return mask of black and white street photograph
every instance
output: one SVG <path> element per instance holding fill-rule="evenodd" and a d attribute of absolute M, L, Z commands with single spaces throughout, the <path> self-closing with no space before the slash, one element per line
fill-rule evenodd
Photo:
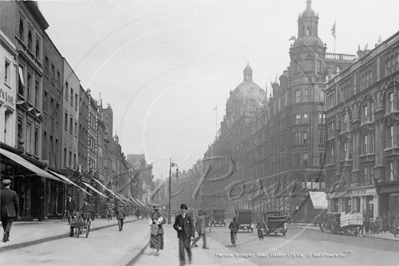
<path fill-rule="evenodd" d="M 318 265 L 330 266 L 399 265 L 399 0 L 0 0 L 0 224 L 0 266 L 213 266 Z"/>

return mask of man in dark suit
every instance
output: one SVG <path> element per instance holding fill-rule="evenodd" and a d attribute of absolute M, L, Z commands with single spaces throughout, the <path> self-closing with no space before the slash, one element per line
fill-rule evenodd
<path fill-rule="evenodd" d="M 124 207 L 123 209 L 123 205 L 124 204 L 120 203 L 119 208 L 117 210 L 117 214 L 116 214 L 117 216 L 119 231 L 122 231 L 123 229 L 123 222 L 125 218 L 126 214 Z"/>
<path fill-rule="evenodd" d="M 73 215 L 75 208 L 75 202 L 73 200 L 71 195 L 69 194 L 68 193 L 68 198 L 66 203 L 66 207 L 68 218 L 68 224 L 70 224 L 72 215 Z"/>
<path fill-rule="evenodd" d="M 195 235 L 195 228 L 193 222 L 193 220 L 191 216 L 186 213 L 188 208 L 186 204 L 181 204 L 180 211 L 181 209 L 181 214 L 177 216 L 175 222 L 173 226 L 177 233 L 179 241 L 179 255 L 180 265 L 185 265 L 186 263 L 185 257 L 185 253 L 184 249 L 186 249 L 188 255 L 189 263 L 190 265 L 192 262 L 192 256 L 190 244 L 191 240 Z"/>
<path fill-rule="evenodd" d="M 83 205 L 81 209 L 83 220 L 86 222 L 88 222 L 91 217 L 91 204 L 89 204 L 87 197 L 85 200 L 84 198 L 84 202 Z"/>
<path fill-rule="evenodd" d="M 19 205 L 18 197 L 16 192 L 10 189 L 11 179 L 6 179 L 1 182 L 4 184 L 4 189 L 0 191 L 1 207 L 1 220 L 4 231 L 3 242 L 9 241 L 10 232 L 13 221 L 18 217 Z"/>

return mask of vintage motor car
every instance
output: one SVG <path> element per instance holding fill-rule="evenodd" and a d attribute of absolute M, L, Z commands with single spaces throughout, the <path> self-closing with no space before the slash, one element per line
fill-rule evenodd
<path fill-rule="evenodd" d="M 277 233 L 282 233 L 284 237 L 285 236 L 287 232 L 287 228 L 286 223 L 287 217 L 283 215 L 282 214 L 281 212 L 277 211 L 268 211 L 270 212 L 263 213 L 265 222 L 266 224 L 266 235 L 273 233 L 277 236 Z"/>
<path fill-rule="evenodd" d="M 248 232 L 253 232 L 253 228 L 252 223 L 253 223 L 252 210 L 244 209 L 240 209 L 235 211 L 236 213 L 237 220 L 240 225 L 239 230 L 245 230 Z"/>
<path fill-rule="evenodd" d="M 213 210 L 213 217 L 211 221 L 211 226 L 215 226 L 217 225 L 222 226 L 226 226 L 225 213 L 225 209 L 220 209 L 218 210 Z"/>

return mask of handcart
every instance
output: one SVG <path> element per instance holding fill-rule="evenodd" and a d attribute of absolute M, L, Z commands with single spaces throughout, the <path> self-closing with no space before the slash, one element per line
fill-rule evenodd
<path fill-rule="evenodd" d="M 91 215 L 90 213 L 76 212 L 71 221 L 70 230 L 70 237 L 76 236 L 78 238 L 80 234 L 83 234 L 85 230 L 86 238 L 87 238 L 89 234 L 90 230 L 91 220 Z"/>

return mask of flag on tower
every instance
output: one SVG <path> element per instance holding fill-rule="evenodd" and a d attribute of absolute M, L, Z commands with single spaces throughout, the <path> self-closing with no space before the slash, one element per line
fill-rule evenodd
<path fill-rule="evenodd" d="M 217 109 L 217 105 L 216 105 L 213 110 L 216 111 Z"/>
<path fill-rule="evenodd" d="M 335 39 L 336 35 L 336 22 L 334 22 L 334 24 L 331 31 L 332 31 L 332 34 Z"/>

